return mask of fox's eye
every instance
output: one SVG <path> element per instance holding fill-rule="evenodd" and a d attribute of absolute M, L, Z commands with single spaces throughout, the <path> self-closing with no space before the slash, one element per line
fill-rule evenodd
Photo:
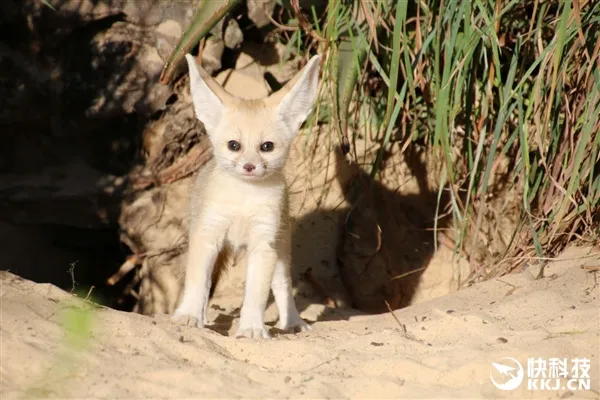
<path fill-rule="evenodd" d="M 235 152 L 239 150 L 240 150 L 241 146 L 239 142 L 234 140 L 230 140 L 228 143 L 228 149 Z"/>
<path fill-rule="evenodd" d="M 273 150 L 274 146 L 273 142 L 268 141 L 263 143 L 262 142 L 260 149 L 264 152 L 269 152 Z"/>

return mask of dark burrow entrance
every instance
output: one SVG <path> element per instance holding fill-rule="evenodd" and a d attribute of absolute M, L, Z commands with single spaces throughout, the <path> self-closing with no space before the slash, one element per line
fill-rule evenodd
<path fill-rule="evenodd" d="M 95 35 L 123 19 L 119 14 L 89 22 L 66 17 L 40 7 L 42 2 L 7 1 L 0 8 L 0 122 L 2 142 L 0 149 L 0 268 L 36 282 L 54 284 L 65 290 L 87 296 L 102 304 L 121 309 L 132 309 L 131 300 L 117 303 L 127 279 L 111 287 L 106 285 L 107 278 L 117 270 L 129 252 L 119 239 L 118 214 L 121 193 L 113 188 L 115 179 L 127 173 L 136 160 L 144 118 L 135 113 L 110 110 L 109 89 L 116 78 L 112 66 L 120 65 L 122 78 L 127 73 L 128 65 L 122 65 L 123 56 L 132 50 L 125 45 L 118 46 L 108 42 L 101 49 L 92 45 Z M 97 105 L 100 98 L 106 107 Z"/>

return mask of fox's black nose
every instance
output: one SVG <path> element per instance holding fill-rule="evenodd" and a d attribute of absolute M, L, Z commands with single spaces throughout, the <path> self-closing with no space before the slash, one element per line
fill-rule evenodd
<path fill-rule="evenodd" d="M 246 163 L 245 165 L 244 163 L 243 169 L 247 172 L 251 172 L 255 169 L 255 165 L 251 163 Z"/>

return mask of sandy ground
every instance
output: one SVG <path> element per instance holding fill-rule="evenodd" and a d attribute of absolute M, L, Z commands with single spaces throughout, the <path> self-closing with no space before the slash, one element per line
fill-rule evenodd
<path fill-rule="evenodd" d="M 312 323 L 313 331 L 300 334 L 281 334 L 272 329 L 274 340 L 256 341 L 228 336 L 237 327 L 237 320 L 217 320 L 212 331 L 173 325 L 166 316 L 151 317 L 111 310 L 84 301 L 51 285 L 26 281 L 8 272 L 1 272 L 1 399 L 40 397 L 67 398 L 466 398 L 598 398 L 600 394 L 599 325 L 600 288 L 596 280 L 600 259 L 597 248 L 574 248 L 561 256 L 562 260 L 547 263 L 539 280 L 539 267 L 530 267 L 523 272 L 483 283 L 396 311 L 397 322 L 391 314 L 363 315 L 350 309 L 306 308 L 302 316 Z M 591 360 L 591 391 L 527 391 L 527 361 L 529 357 L 587 358 Z M 502 379 L 490 365 L 504 357 L 513 357 L 523 365 L 526 380 L 514 391 L 499 391 L 490 382 L 491 373 L 499 383 Z"/>

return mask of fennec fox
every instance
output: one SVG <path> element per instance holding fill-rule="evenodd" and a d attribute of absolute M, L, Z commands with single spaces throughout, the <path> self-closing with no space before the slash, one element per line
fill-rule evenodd
<path fill-rule="evenodd" d="M 246 248 L 248 258 L 244 298 L 236 337 L 269 338 L 264 322 L 264 313 L 271 288 L 279 313 L 279 327 L 284 330 L 295 328 L 303 331 L 311 328 L 300 317 L 292 293 L 290 266 L 291 260 L 291 236 L 286 182 L 282 170 L 286 161 L 291 143 L 301 125 L 310 114 L 317 95 L 320 56 L 314 56 L 297 76 L 279 91 L 266 98 L 251 100 L 237 98 L 227 92 L 187 54 L 192 99 L 196 116 L 204 125 L 214 149 L 214 157 L 200 172 L 191 194 L 190 215 L 189 248 L 183 297 L 173 316 L 174 321 L 191 326 L 204 327 L 213 268 L 222 253 Z"/>

